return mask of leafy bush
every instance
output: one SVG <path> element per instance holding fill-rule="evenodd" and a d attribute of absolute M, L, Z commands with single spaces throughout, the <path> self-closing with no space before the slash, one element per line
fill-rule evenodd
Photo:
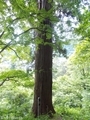
<path fill-rule="evenodd" d="M 6 72 L 2 74 L 1 74 L 0 78 L 2 79 L 6 79 L 11 76 L 11 77 L 15 76 L 16 77 L 12 79 L 14 80 L 5 81 L 5 82 L 0 88 L 0 101 L 1 99 L 0 104 L 0 119 L 3 120 L 3 119 L 6 120 L 13 120 L 11 119 L 19 120 L 17 119 L 22 120 L 28 116 L 29 117 L 31 106 L 32 108 L 32 97 L 33 91 L 32 87 L 31 88 L 25 87 L 26 85 L 25 85 L 28 80 L 27 86 L 29 83 L 29 86 L 31 82 L 31 86 L 32 86 L 33 80 L 32 81 L 29 76 L 29 80 L 25 72 L 23 75 L 23 71 L 14 71 L 12 72 L 8 71 L 10 72 Z"/>
<path fill-rule="evenodd" d="M 59 77 L 55 82 L 54 80 L 54 86 L 53 84 L 54 88 L 53 92 L 54 98 L 53 97 L 54 105 L 58 104 L 59 106 L 70 107 L 81 107 L 82 106 L 81 101 L 82 97 L 81 92 L 79 89 L 76 88 L 78 88 L 75 84 L 77 83 L 74 81 L 69 79 L 68 76 L 61 76 L 63 77 Z"/>

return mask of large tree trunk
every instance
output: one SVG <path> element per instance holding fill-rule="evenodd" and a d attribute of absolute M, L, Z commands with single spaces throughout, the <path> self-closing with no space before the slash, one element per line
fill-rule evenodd
<path fill-rule="evenodd" d="M 42 28 L 44 28 L 40 33 L 39 31 L 38 37 L 43 41 L 42 43 L 38 45 L 38 47 L 36 51 L 35 62 L 35 82 L 34 95 L 33 112 L 36 117 L 40 115 L 47 114 L 52 115 L 50 114 L 55 113 L 52 103 L 52 45 L 51 47 L 52 41 L 52 37 L 48 39 L 46 33 L 47 35 L 47 30 L 50 28 L 52 28 L 52 25 L 49 18 L 44 18 L 46 19 L 41 22 L 42 26 L 46 26 Z M 46 6 L 42 5 L 41 6 L 43 6 L 46 10 L 47 11 L 51 9 L 51 4 L 47 2 L 49 1 L 47 0 L 43 0 L 45 5 Z M 41 9 L 41 8 L 39 4 L 39 9 Z M 51 33 L 52 35 L 52 32 Z"/>

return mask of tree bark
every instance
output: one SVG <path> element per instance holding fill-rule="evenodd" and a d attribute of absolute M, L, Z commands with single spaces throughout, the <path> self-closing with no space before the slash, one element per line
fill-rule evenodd
<path fill-rule="evenodd" d="M 32 112 L 34 113 L 35 117 L 45 114 L 53 115 L 51 114 L 55 113 L 55 111 L 52 104 L 52 45 L 51 47 L 52 41 L 52 37 L 48 39 L 47 36 L 47 30 L 50 28 L 52 28 L 52 26 L 51 22 L 49 18 L 45 18 L 45 20 L 43 20 L 41 24 L 42 24 L 43 28 L 44 28 L 41 33 L 39 31 L 38 37 L 43 41 L 42 43 L 38 45 L 38 49 L 36 50 L 35 61 L 35 81 L 34 96 L 34 100 Z M 39 9 L 42 9 L 40 8 L 45 7 L 46 12 L 47 11 L 51 9 L 51 4 L 47 2 L 49 1 L 47 0 L 44 1 L 44 6 L 43 4 L 42 6 L 40 1 Z M 52 35 L 52 30 L 51 33 Z"/>

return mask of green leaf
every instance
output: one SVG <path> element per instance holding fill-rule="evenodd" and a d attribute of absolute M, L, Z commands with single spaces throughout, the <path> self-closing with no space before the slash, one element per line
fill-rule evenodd
<path fill-rule="evenodd" d="M 28 73 L 23 72 L 25 71 L 17 70 L 8 70 L 10 71 L 2 72 L 0 74 L 0 80 L 8 79 L 9 78 L 21 78 L 29 76 L 26 74 Z"/>

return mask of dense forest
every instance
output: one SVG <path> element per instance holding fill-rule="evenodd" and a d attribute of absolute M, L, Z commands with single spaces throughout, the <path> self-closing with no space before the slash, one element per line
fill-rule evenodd
<path fill-rule="evenodd" d="M 0 0 L 0 120 L 62 120 L 90 120 L 90 66 L 90 19 L 90 0 Z"/>

